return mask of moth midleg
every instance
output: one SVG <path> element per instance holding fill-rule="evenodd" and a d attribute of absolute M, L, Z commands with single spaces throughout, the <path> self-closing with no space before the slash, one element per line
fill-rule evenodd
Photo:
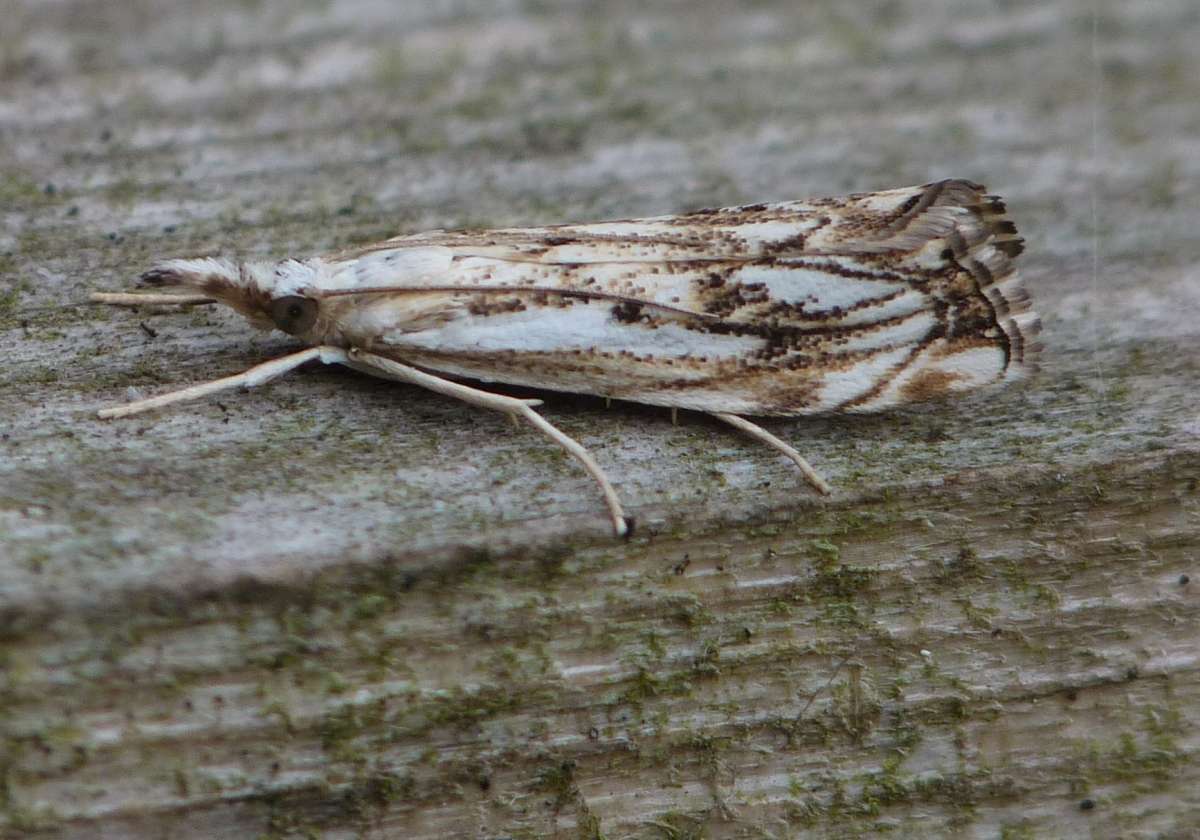
<path fill-rule="evenodd" d="M 795 463 L 811 486 L 824 495 L 828 495 L 832 492 L 830 487 L 800 453 L 789 444 L 757 425 L 737 415 L 713 412 L 712 416 L 744 432 L 750 436 L 776 450 Z"/>
<path fill-rule="evenodd" d="M 628 535 L 630 527 L 617 493 L 604 472 L 584 447 L 533 410 L 542 401 L 535 399 L 519 399 L 480 390 L 438 377 L 387 358 L 352 348 L 348 354 L 350 364 L 365 372 L 416 385 L 476 406 L 504 412 L 513 417 L 525 420 L 555 442 L 578 460 L 599 486 L 606 502 L 615 533 L 619 536 Z"/>
<path fill-rule="evenodd" d="M 240 387 L 248 388 L 263 384 L 311 360 L 319 358 L 328 363 L 337 362 L 336 354 L 345 355 L 343 350 L 333 347 L 314 347 L 257 365 L 241 373 L 115 407 L 98 410 L 98 416 L 103 419 L 109 419 L 127 416 L 168 405 L 205 396 L 214 393 Z"/>

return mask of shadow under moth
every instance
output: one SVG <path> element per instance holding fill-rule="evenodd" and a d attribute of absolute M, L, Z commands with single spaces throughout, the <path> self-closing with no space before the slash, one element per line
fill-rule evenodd
<path fill-rule="evenodd" d="M 311 360 L 345 365 L 372 375 L 405 382 L 527 421 L 578 459 L 603 492 L 615 533 L 628 535 L 631 524 L 610 481 L 588 451 L 533 410 L 541 400 L 513 398 L 463 383 L 497 382 L 705 412 L 765 443 L 795 463 L 815 490 L 830 490 L 798 451 L 744 416 L 871 412 L 944 396 L 1025 375 L 1033 367 L 1039 323 L 1012 262 L 1023 246 L 1001 200 L 967 180 L 948 180 L 912 187 L 840 197 L 702 210 L 676 216 L 543 227 L 411 234 L 331 255 L 270 263 L 204 258 L 163 261 L 141 277 L 142 292 L 92 294 L 92 301 L 116 305 L 223 303 L 260 328 L 283 330 L 309 347 L 234 375 L 99 412 L 102 418 L 121 417 L 227 389 L 260 385 Z"/>

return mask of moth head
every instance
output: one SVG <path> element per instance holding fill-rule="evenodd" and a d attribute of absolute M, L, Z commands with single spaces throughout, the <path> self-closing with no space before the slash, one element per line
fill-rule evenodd
<path fill-rule="evenodd" d="M 200 258 L 171 260 L 161 263 L 140 277 L 139 286 L 180 293 L 201 295 L 233 308 L 262 330 L 279 329 L 292 335 L 303 336 L 315 327 L 319 311 L 319 300 L 305 294 L 306 289 L 313 286 L 321 267 L 310 262 L 291 260 L 276 264 L 251 262 L 235 262 L 227 259 Z"/>

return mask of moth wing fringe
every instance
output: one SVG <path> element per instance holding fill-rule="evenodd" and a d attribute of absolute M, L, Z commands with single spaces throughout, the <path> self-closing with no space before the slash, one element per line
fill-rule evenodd
<path fill-rule="evenodd" d="M 1031 299 L 1013 261 L 1024 250 L 1024 240 L 1019 236 L 1015 223 L 1007 217 L 1005 204 L 998 196 L 986 194 L 980 187 L 977 203 L 972 207 L 975 224 L 983 233 L 978 243 L 972 247 L 964 262 L 993 306 L 999 326 L 1007 334 L 1010 350 L 1010 361 L 1005 378 L 1020 378 L 1037 370 L 1037 358 L 1042 346 L 1037 339 L 1041 328 L 1040 317 L 1033 311 Z"/>
<path fill-rule="evenodd" d="M 971 275 L 993 308 L 999 328 L 1005 333 L 1009 348 L 1009 362 L 1004 379 L 1020 378 L 1036 370 L 1036 358 L 1041 347 L 1036 337 L 1040 332 L 1040 319 L 1032 309 L 1031 299 L 1013 261 L 1024 250 L 1024 243 L 1001 198 L 987 193 L 982 185 L 961 178 L 927 184 L 919 200 L 891 241 L 911 247 L 942 247 Z"/>

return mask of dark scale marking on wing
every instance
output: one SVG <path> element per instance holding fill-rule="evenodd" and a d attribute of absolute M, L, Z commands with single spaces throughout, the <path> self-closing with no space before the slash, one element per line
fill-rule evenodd
<path fill-rule="evenodd" d="M 615 320 L 621 323 L 628 324 L 636 323 L 643 318 L 642 314 L 644 307 L 643 303 L 630 300 L 617 303 L 612 309 L 612 315 Z"/>
<path fill-rule="evenodd" d="M 785 301 L 772 301 L 768 307 L 759 313 L 760 317 L 780 319 L 787 321 L 823 321 L 840 319 L 851 313 L 878 306 L 897 299 L 907 293 L 904 288 L 889 293 L 870 298 L 866 298 L 848 306 L 833 306 L 818 312 L 805 312 L 803 303 L 796 303 Z"/>

